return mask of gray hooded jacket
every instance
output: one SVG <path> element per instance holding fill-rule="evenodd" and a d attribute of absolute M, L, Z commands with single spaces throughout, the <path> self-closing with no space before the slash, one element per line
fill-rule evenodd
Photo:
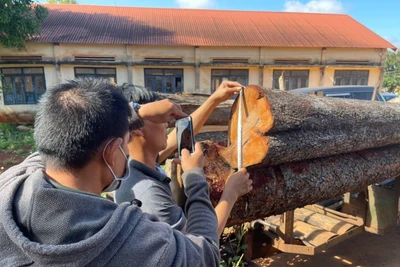
<path fill-rule="evenodd" d="M 187 230 L 185 234 L 172 229 L 168 224 L 160 222 L 156 217 L 142 212 L 138 207 L 129 203 L 116 204 L 99 196 L 58 189 L 46 181 L 43 171 L 44 167 L 38 153 L 34 153 L 19 165 L 12 167 L 0 176 L 0 266 L 156 266 L 219 266 L 219 254 L 216 216 L 208 195 L 208 185 L 201 169 L 190 170 L 184 174 L 185 192 L 189 196 L 186 204 L 187 220 Z"/>

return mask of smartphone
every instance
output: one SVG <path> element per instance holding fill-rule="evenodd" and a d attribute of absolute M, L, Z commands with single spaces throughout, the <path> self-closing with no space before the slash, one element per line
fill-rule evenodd
<path fill-rule="evenodd" d="M 189 115 L 188 117 L 183 118 L 176 121 L 175 125 L 177 136 L 177 144 L 179 157 L 181 160 L 181 151 L 184 149 L 188 149 L 190 153 L 194 153 L 195 146 L 195 142 L 193 128 L 192 119 Z"/>

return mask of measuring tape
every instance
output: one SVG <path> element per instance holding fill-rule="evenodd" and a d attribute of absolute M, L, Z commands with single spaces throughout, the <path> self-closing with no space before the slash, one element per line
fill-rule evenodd
<path fill-rule="evenodd" d="M 243 87 L 240 91 L 239 98 L 239 106 L 238 117 L 237 136 L 237 154 L 238 158 L 237 159 L 238 165 L 238 169 L 241 169 L 242 167 L 242 105 L 243 91 Z"/>
<path fill-rule="evenodd" d="M 238 170 L 242 168 L 242 106 L 243 92 L 244 88 L 243 87 L 240 91 L 239 96 L 239 105 L 238 116 L 237 135 L 237 154 Z M 245 212 L 246 215 L 248 208 L 248 204 L 249 200 L 248 195 L 246 195 Z"/>

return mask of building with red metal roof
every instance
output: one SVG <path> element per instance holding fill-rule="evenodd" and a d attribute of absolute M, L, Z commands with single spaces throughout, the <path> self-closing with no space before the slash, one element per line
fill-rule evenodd
<path fill-rule="evenodd" d="M 49 15 L 42 27 L 41 36 L 32 41 L 39 42 L 110 44 L 155 45 L 160 46 L 201 46 L 282 47 L 321 47 L 344 48 L 396 48 L 388 42 L 349 16 L 340 14 L 318 14 L 304 13 L 204 10 L 153 8 L 121 7 L 82 5 L 45 5 L 49 10 Z"/>
<path fill-rule="evenodd" d="M 5 49 L 0 47 L 0 68 L 2 75 L 3 92 L 0 101 L 0 114 L 10 109 L 17 114 L 31 112 L 43 92 L 50 86 L 62 80 L 90 76 L 110 79 L 119 84 L 127 83 L 145 86 L 153 90 L 170 93 L 184 91 L 210 94 L 224 79 L 236 80 L 244 84 L 257 84 L 269 88 L 289 90 L 301 87 L 310 87 L 340 85 L 365 85 L 382 86 L 383 68 L 387 49 L 396 50 L 394 46 L 349 16 L 341 14 L 324 14 L 248 11 L 204 10 L 77 5 L 48 4 L 49 15 L 42 26 L 41 34 L 28 42 L 26 50 Z"/>

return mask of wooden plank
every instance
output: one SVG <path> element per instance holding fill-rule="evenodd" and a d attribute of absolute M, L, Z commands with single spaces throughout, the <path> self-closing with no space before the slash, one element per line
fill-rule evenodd
<path fill-rule="evenodd" d="M 184 192 L 183 182 L 182 179 L 181 174 L 182 176 L 182 171 L 181 166 L 174 163 L 172 159 L 167 159 L 165 163 L 165 171 L 167 175 L 171 180 L 171 189 L 173 194 L 173 198 L 177 205 L 181 207 L 184 207 L 187 198 Z"/>
<path fill-rule="evenodd" d="M 311 211 L 315 211 L 321 214 L 323 214 L 336 219 L 352 224 L 359 226 L 364 224 L 363 220 L 357 217 L 347 214 L 343 213 L 330 209 L 322 207 L 318 205 L 308 205 L 303 208 L 310 210 Z"/>
<path fill-rule="evenodd" d="M 315 253 L 321 253 L 321 252 L 326 250 L 331 247 L 336 245 L 364 231 L 364 227 L 362 226 L 357 226 L 357 227 L 352 229 L 349 231 L 341 235 L 336 236 L 331 239 L 325 244 L 319 246 L 315 248 Z"/>
<path fill-rule="evenodd" d="M 280 229 L 283 234 L 283 236 L 282 238 L 286 244 L 291 244 L 293 243 L 294 223 L 295 223 L 294 218 L 294 211 L 288 211 L 281 215 L 281 218 Z"/>
<path fill-rule="evenodd" d="M 295 210 L 294 218 L 298 220 L 320 228 L 333 233 L 341 235 L 352 229 L 356 227 L 356 225 L 348 223 L 326 215 L 318 213 L 317 211 L 313 211 L 308 209 L 301 208 Z"/>
<path fill-rule="evenodd" d="M 204 126 L 203 126 L 199 132 L 199 133 L 216 132 L 226 132 L 228 130 L 228 126 L 226 125 L 206 125 Z"/>
<path fill-rule="evenodd" d="M 293 231 L 293 238 L 298 239 L 304 242 L 305 244 L 317 247 L 328 242 L 328 241 L 334 237 L 339 236 L 335 233 L 334 233 L 327 231 L 323 229 L 301 221 L 296 220 L 294 224 Z"/>

